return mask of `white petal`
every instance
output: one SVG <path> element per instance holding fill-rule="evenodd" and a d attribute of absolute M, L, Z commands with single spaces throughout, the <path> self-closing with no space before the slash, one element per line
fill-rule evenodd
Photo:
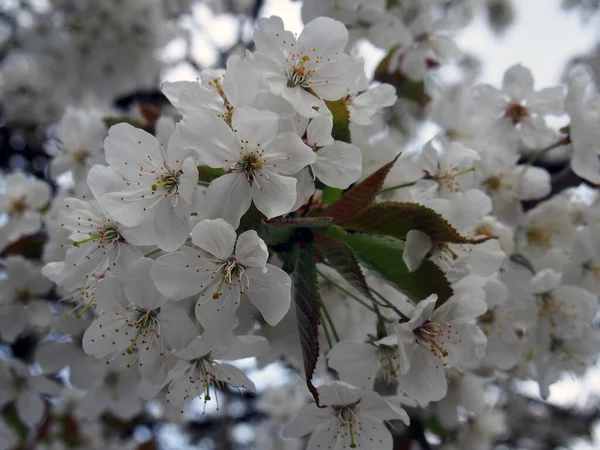
<path fill-rule="evenodd" d="M 521 179 L 519 194 L 520 194 L 519 198 L 525 200 L 539 199 L 545 197 L 551 193 L 551 181 L 549 173 L 545 169 L 533 166 L 517 166 L 516 177 L 523 177 L 516 180 Z"/>
<path fill-rule="evenodd" d="M 180 300 L 191 296 L 198 293 L 206 285 L 213 273 L 214 269 L 214 265 L 207 262 L 197 250 L 184 246 L 179 251 L 159 257 L 154 263 L 151 272 L 151 276 L 154 281 L 157 288 L 163 295 L 172 300 Z"/>
<path fill-rule="evenodd" d="M 534 80 L 530 70 L 520 64 L 518 64 L 509 68 L 505 73 L 503 79 L 503 91 L 507 93 L 512 99 L 523 99 L 528 93 L 533 92 Z"/>
<path fill-rule="evenodd" d="M 340 379 L 355 386 L 367 389 L 372 389 L 377 375 L 381 367 L 379 356 L 379 349 L 375 346 L 368 344 L 361 344 L 348 341 L 339 341 L 327 354 L 328 365 L 339 373 Z"/>
<path fill-rule="evenodd" d="M 317 428 L 326 425 L 328 420 L 333 420 L 332 410 L 328 408 L 318 408 L 314 403 L 303 407 L 295 418 L 283 429 L 282 433 L 284 437 L 301 437 L 311 432 Z M 331 428 L 335 428 L 335 421 Z"/>
<path fill-rule="evenodd" d="M 521 123 L 521 127 L 519 131 L 519 135 L 524 145 L 532 149 L 545 147 L 553 141 L 555 136 L 555 132 L 547 126 L 543 118 L 539 116 L 534 117 L 530 117 L 526 119 Z"/>
<path fill-rule="evenodd" d="M 248 59 L 243 59 L 238 55 L 233 54 L 227 60 L 226 65 L 227 69 L 222 84 L 224 93 L 229 103 L 235 107 L 243 106 L 253 104 L 259 90 L 262 89 L 262 83 L 260 83 L 259 74 L 253 71 L 251 63 Z M 260 109 L 274 111 L 269 108 L 265 108 L 257 107 Z"/>
<path fill-rule="evenodd" d="M 432 401 L 438 401 L 445 397 L 447 390 L 447 382 L 444 371 L 440 364 L 438 368 L 429 361 L 425 352 L 429 352 L 429 350 L 420 350 L 415 351 L 411 359 L 409 371 L 399 379 L 399 389 L 411 398 L 424 405 Z"/>
<path fill-rule="evenodd" d="M 252 198 L 257 209 L 263 213 L 269 219 L 285 214 L 294 206 L 296 199 L 296 179 L 290 176 L 283 176 L 273 172 L 269 173 L 262 171 L 265 176 L 260 178 L 255 178 L 252 187 Z"/>
<path fill-rule="evenodd" d="M 311 148 L 304 144 L 300 137 L 292 132 L 285 132 L 280 134 L 274 139 L 270 143 L 265 150 L 266 167 L 271 171 L 285 175 L 291 175 L 296 173 L 308 165 L 315 163 L 317 158 L 315 154 Z"/>
<path fill-rule="evenodd" d="M 345 95 L 349 86 L 359 75 L 364 68 L 364 63 L 362 58 L 357 58 L 346 55 L 341 55 L 330 61 L 320 63 L 318 69 L 311 78 L 311 87 L 318 96 L 325 100 L 337 100 Z"/>
<path fill-rule="evenodd" d="M 482 109 L 484 114 L 488 115 L 493 114 L 493 115 L 501 113 L 504 109 L 506 105 L 506 99 L 503 93 L 497 89 L 489 85 L 480 85 L 473 89 L 473 99 L 475 106 Z"/>
<path fill-rule="evenodd" d="M 289 48 L 288 46 L 296 41 L 294 35 L 290 32 L 285 30 L 283 22 L 281 18 L 277 16 L 272 16 L 268 18 L 261 18 L 253 33 L 253 39 L 255 43 L 256 51 L 261 54 L 274 60 L 284 60 L 284 49 Z"/>
<path fill-rule="evenodd" d="M 216 377 L 220 380 L 228 383 L 235 387 L 242 387 L 252 392 L 256 392 L 256 388 L 253 382 L 247 377 L 243 371 L 231 365 L 227 364 L 218 364 L 213 368 L 213 372 Z"/>
<path fill-rule="evenodd" d="M 584 147 L 576 148 L 571 160 L 571 168 L 575 174 L 588 181 L 595 184 L 600 184 L 600 159 L 594 151 L 595 149 L 590 146 L 586 146 Z"/>
<path fill-rule="evenodd" d="M 216 168 L 223 168 L 231 166 L 237 159 L 239 155 L 239 141 L 232 129 L 220 118 L 208 111 L 201 111 L 191 116 L 187 116 L 180 122 L 176 125 L 176 131 L 179 135 L 178 140 L 182 147 L 192 149 L 196 151 L 198 162 L 205 165 Z M 211 130 L 211 133 L 206 133 L 202 130 Z"/>
<path fill-rule="evenodd" d="M 306 91 L 299 86 L 293 87 L 288 87 L 284 85 L 281 90 L 281 96 L 294 107 L 297 112 L 304 117 L 311 118 L 317 117 L 321 115 L 319 111 L 322 104 L 318 97 Z M 284 78 L 283 82 L 287 82 Z"/>
<path fill-rule="evenodd" d="M 158 316 L 161 326 L 161 337 L 165 343 L 165 347 L 169 350 L 179 350 L 184 348 L 192 341 L 194 337 L 198 335 L 198 331 L 186 312 L 177 305 L 167 303 L 162 307 Z"/>
<path fill-rule="evenodd" d="M 225 220 L 219 218 L 212 220 L 205 220 L 197 224 L 193 229 L 191 234 L 193 243 L 197 246 L 210 253 L 221 260 L 227 260 L 233 253 L 236 240 L 236 233 L 232 226 L 228 224 Z"/>
<path fill-rule="evenodd" d="M 332 118 L 327 116 L 319 116 L 311 119 L 306 130 L 307 140 L 311 145 L 324 146 L 333 144 L 334 141 L 331 135 L 333 124 Z M 297 133 L 301 136 L 305 133 Z"/>
<path fill-rule="evenodd" d="M 245 291 L 248 297 L 261 313 L 268 324 L 274 327 L 285 315 L 289 309 L 291 301 L 291 279 L 284 271 L 272 265 L 266 264 L 267 272 L 263 273 L 261 269 L 253 267 L 249 268 L 245 272 L 249 279 L 249 288 Z"/>
<path fill-rule="evenodd" d="M 91 324 L 84 334 L 82 341 L 82 346 L 85 352 L 98 358 L 103 358 L 110 354 L 120 352 L 129 346 L 136 333 L 135 328 L 126 322 L 127 317 L 123 314 L 111 313 L 103 313 Z"/>
<path fill-rule="evenodd" d="M 102 208 L 108 212 L 112 218 L 126 226 L 130 227 L 137 226 L 145 222 L 152 221 L 155 213 L 155 206 L 153 206 L 157 201 L 170 203 L 168 198 L 161 197 L 158 201 L 152 190 L 147 186 L 137 188 L 132 185 L 125 190 L 118 192 L 113 192 L 103 195 L 100 201 Z"/>
<path fill-rule="evenodd" d="M 249 208 L 252 202 L 252 192 L 245 175 L 241 173 L 230 173 L 222 176 L 213 181 L 206 191 L 199 206 L 198 217 L 201 219 L 211 219 L 222 218 L 236 229 L 239 225 L 240 219 Z"/>
<path fill-rule="evenodd" d="M 388 84 L 381 84 L 356 96 L 352 104 L 349 108 L 351 113 L 350 120 L 361 125 L 368 125 L 372 123 L 371 117 L 378 111 L 385 107 L 393 106 L 397 99 L 396 91 L 394 87 Z"/>
<path fill-rule="evenodd" d="M 534 92 L 526 96 L 527 106 L 531 111 L 537 114 L 551 114 L 558 115 L 562 113 L 565 96 L 564 87 L 554 87 L 543 89 L 537 92 Z"/>
<path fill-rule="evenodd" d="M 153 263 L 152 259 L 146 258 L 141 258 L 130 265 L 128 273 L 128 279 L 125 288 L 125 295 L 131 303 L 140 307 L 146 310 L 154 310 L 164 305 L 169 300 L 156 289 L 155 284 L 150 282 L 150 273 Z"/>
<path fill-rule="evenodd" d="M 235 314 L 240 301 L 240 294 L 238 286 L 232 287 L 225 283 L 220 292 L 220 296 L 215 299 L 213 296 L 214 289 L 208 290 L 206 294 L 202 294 L 196 304 L 195 313 L 198 320 L 205 330 L 203 336 L 210 340 L 228 345 L 233 337 L 232 331 L 240 324 Z"/>
<path fill-rule="evenodd" d="M 327 185 L 333 187 L 341 189 L 346 189 L 359 178 L 362 173 L 362 155 L 359 149 L 354 145 L 339 141 L 335 141 L 332 145 L 321 148 L 317 153 L 317 162 L 314 164 L 313 169 L 317 178 Z"/>
<path fill-rule="evenodd" d="M 16 402 L 16 407 L 19 418 L 27 425 L 32 426 L 36 426 L 43 418 L 45 406 L 44 403 L 36 392 L 29 390 L 24 390 L 18 395 Z"/>
<path fill-rule="evenodd" d="M 364 431 L 360 436 L 355 439 L 360 448 L 373 448 L 389 449 L 393 448 L 393 441 L 391 433 L 381 421 L 373 420 L 370 418 L 361 418 L 361 423 Z M 408 425 L 409 419 L 405 412 L 406 417 L 402 416 L 402 420 Z"/>
<path fill-rule="evenodd" d="M 418 269 L 423 260 L 432 247 L 432 242 L 430 237 L 426 234 L 418 230 L 410 230 L 407 234 L 402 258 L 408 269 L 412 272 Z"/>
<path fill-rule="evenodd" d="M 125 184 L 122 179 L 122 178 L 114 169 L 97 164 L 90 169 L 87 175 L 87 183 L 94 197 L 98 202 L 105 193 L 117 190 L 121 190 L 125 188 Z"/>
<path fill-rule="evenodd" d="M 107 163 L 125 178 L 132 181 L 137 181 L 139 177 L 140 167 L 145 167 L 149 165 L 149 161 L 154 161 L 160 164 L 163 160 L 158 141 L 150 134 L 127 123 L 120 123 L 110 128 L 106 139 L 104 145 Z"/>
<path fill-rule="evenodd" d="M 235 254 L 236 260 L 245 266 L 256 267 L 265 267 L 269 254 L 267 247 L 263 240 L 258 235 L 255 230 L 250 230 L 241 234 L 238 238 L 235 250 Z"/>
<path fill-rule="evenodd" d="M 22 304 L 15 304 L 13 305 L 4 305 L 0 307 L 0 336 L 5 341 L 10 343 L 14 342 L 17 338 L 25 329 L 27 326 L 28 316 L 26 311 Z"/>
<path fill-rule="evenodd" d="M 124 310 L 129 304 L 124 295 L 124 281 L 115 277 L 107 277 L 102 279 L 98 282 L 95 294 L 98 311 L 105 312 L 118 312 Z"/>
<path fill-rule="evenodd" d="M 214 351 L 215 359 L 234 360 L 251 357 L 262 355 L 268 353 L 270 350 L 269 342 L 261 336 L 248 335 L 246 336 L 237 336 L 230 347 L 225 350 Z"/>
<path fill-rule="evenodd" d="M 310 56 L 317 55 L 325 57 L 331 55 L 343 52 L 348 40 L 348 31 L 344 25 L 340 22 L 327 17 L 318 17 L 305 25 L 304 29 L 298 38 L 296 46 L 297 50 L 301 51 Z"/>
<path fill-rule="evenodd" d="M 170 252 L 178 250 L 187 240 L 189 233 L 187 217 L 179 217 L 169 201 L 163 200 L 155 206 L 153 226 L 153 232 L 155 243 L 161 250 Z"/>
<path fill-rule="evenodd" d="M 246 106 L 234 110 L 232 117 L 232 126 L 238 138 L 246 143 L 246 146 L 251 149 L 257 149 L 259 145 L 264 146 L 267 144 L 277 135 L 278 123 L 279 118 L 276 114 L 270 111 L 260 111 L 252 107 Z"/>

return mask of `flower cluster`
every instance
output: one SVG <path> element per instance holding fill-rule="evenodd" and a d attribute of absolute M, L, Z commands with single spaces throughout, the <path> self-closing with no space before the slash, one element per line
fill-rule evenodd
<path fill-rule="evenodd" d="M 13 357 L 0 360 L 0 411 L 25 427 L 76 420 L 88 424 L 108 415 L 126 421 L 142 412 L 146 400 L 157 399 L 175 421 L 199 398 L 205 408 L 217 405 L 226 387 L 256 393 L 257 387 L 238 360 L 253 358 L 262 365 L 281 360 L 304 377 L 295 396 L 270 391 L 257 406 L 272 416 L 258 440 L 266 448 L 295 448 L 308 433 L 307 449 L 338 448 L 393 449 L 393 439 L 424 411 L 445 429 L 457 431 L 447 443 L 461 448 L 486 449 L 504 429 L 502 418 L 484 398 L 485 386 L 506 378 L 536 381 L 544 398 L 565 372 L 580 374 L 597 358 L 600 335 L 594 325 L 600 291 L 600 232 L 597 200 L 583 202 L 570 189 L 558 193 L 550 173 L 539 162 L 554 154 L 579 181 L 600 182 L 600 148 L 596 136 L 600 97 L 587 70 L 579 68 L 569 74 L 566 86 L 537 89 L 531 72 L 521 64 L 506 69 L 501 87 L 459 85 L 434 94 L 424 81 L 442 64 L 461 56 L 451 37 L 451 18 L 440 15 L 441 2 L 304 1 L 302 12 L 307 24 L 297 37 L 276 16 L 260 19 L 253 33 L 254 51 L 228 56 L 225 70 L 203 70 L 195 81 L 166 82 L 161 89 L 170 104 L 144 125 L 124 118 L 109 128 L 99 109 L 67 108 L 57 128 L 61 148 L 50 168 L 54 180 L 69 172 L 73 183 L 52 197 L 50 184 L 16 172 L 5 177 L 0 210 L 7 218 L 0 232 L 3 277 L 0 281 L 0 339 L 9 346 L 29 332 L 46 338 L 35 348 L 35 370 Z M 439 132 L 417 152 L 401 151 L 409 132 L 394 120 L 411 101 L 437 124 Z M 371 84 L 362 58 L 350 49 L 360 36 L 388 51 Z M 41 234 L 47 239 L 38 265 L 18 254 L 18 245 Z M 80 426 L 77 445 L 107 448 L 101 431 Z M 19 437 L 0 419 L 0 448 L 14 447 Z M 154 48 L 157 30 L 146 23 L 139 45 Z M 555 130 L 549 117 L 568 118 L 568 126 Z M 103 45 L 82 34 L 72 44 Z M 68 365 L 65 387 L 53 376 Z M 46 406 L 47 397 L 63 397 L 61 406 Z M 129 20 L 108 14 L 103 20 Z M 309 391 L 315 401 L 305 406 Z M 66 394 L 68 384 L 78 394 Z"/>

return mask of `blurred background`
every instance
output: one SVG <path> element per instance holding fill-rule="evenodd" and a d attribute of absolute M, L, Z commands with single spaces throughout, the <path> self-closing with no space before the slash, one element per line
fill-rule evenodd
<path fill-rule="evenodd" d="M 116 117 L 130 117 L 151 125 L 153 112 L 167 103 L 159 88 L 163 81 L 195 80 L 201 70 L 223 68 L 228 57 L 252 49 L 252 32 L 259 17 L 282 16 L 287 29 L 299 34 L 302 28 L 302 1 L 271 0 L 0 0 L 0 191 L 6 174 L 19 170 L 48 182 L 55 191 L 70 184 L 69 174 L 55 179 L 51 176 L 49 162 L 58 151 L 57 124 L 68 106 L 93 107 L 102 111 L 108 124 Z M 426 80 L 427 89 L 439 89 L 462 81 L 468 85 L 483 82 L 498 86 L 506 69 L 517 62 L 531 68 L 538 89 L 562 83 L 567 68 L 584 61 L 600 77 L 600 6 L 598 0 L 445 0 L 448 10 L 456 11 L 458 27 L 450 33 L 465 55 L 459 62 L 442 67 Z M 134 436 L 149 449 L 207 449 L 294 448 L 281 441 L 273 448 L 260 443 L 261 433 L 269 433 L 266 411 L 281 408 L 279 420 L 284 421 L 292 415 L 291 405 L 301 406 L 306 401 L 302 393 L 295 391 L 296 371 L 282 363 L 248 359 L 239 363 L 256 383 L 259 395 L 242 397 L 237 391 L 226 391 L 219 410 L 198 400 L 184 424 L 169 421 L 158 404 L 151 403 L 143 414 L 122 426 L 121 431 Z M 507 432 L 498 435 L 496 448 L 567 448 L 579 450 L 600 448 L 600 368 L 590 370 L 582 379 L 568 378 L 553 386 L 548 401 L 541 400 L 536 383 L 522 383 L 510 390 L 491 389 L 488 396 L 506 411 Z M 419 148 L 437 130 L 418 110 L 408 108 L 411 113 L 403 130 L 405 148 Z M 357 37 L 357 52 L 364 57 L 367 73 L 370 77 L 387 52 Z M 0 344 L 3 352 L 29 361 L 39 336 L 25 335 L 12 345 Z M 1 255 L 38 252 L 45 235 L 43 229 L 39 236 L 7 246 L 0 240 Z M 420 430 L 426 438 L 414 441 L 412 449 L 436 444 L 435 429 Z M 0 217 L 0 226 L 7 217 Z"/>

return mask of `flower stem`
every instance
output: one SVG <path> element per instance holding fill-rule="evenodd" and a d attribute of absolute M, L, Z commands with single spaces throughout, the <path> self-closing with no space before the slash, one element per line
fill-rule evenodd
<path fill-rule="evenodd" d="M 412 181 L 414 182 L 410 182 L 394 186 L 383 189 L 379 192 L 379 194 L 402 188 L 407 187 L 409 187 L 415 185 L 417 181 Z"/>
<path fill-rule="evenodd" d="M 548 146 L 541 149 L 536 150 L 532 155 L 528 162 L 527 161 L 527 166 L 531 166 L 543 155 L 549 151 L 561 146 L 569 143 L 568 137 L 562 139 Z"/>
<path fill-rule="evenodd" d="M 322 322 L 321 325 L 324 331 L 327 342 L 330 349 L 333 347 L 331 337 L 325 323 Z"/>
<path fill-rule="evenodd" d="M 366 308 L 372 311 L 372 312 L 376 312 L 374 308 L 364 301 L 342 286 L 326 275 L 317 268 L 317 274 L 338 289 L 344 293 L 351 298 L 355 300 Z"/>
<path fill-rule="evenodd" d="M 374 294 L 382 301 L 387 305 L 387 307 L 391 309 L 403 319 L 409 322 L 410 318 L 403 313 L 380 293 L 374 289 L 370 287 L 369 290 Z"/>
<path fill-rule="evenodd" d="M 340 341 L 339 336 L 337 332 L 331 317 L 323 301 L 321 299 L 320 301 L 320 305 L 326 319 L 330 327 L 334 337 L 336 341 L 336 343 Z"/>

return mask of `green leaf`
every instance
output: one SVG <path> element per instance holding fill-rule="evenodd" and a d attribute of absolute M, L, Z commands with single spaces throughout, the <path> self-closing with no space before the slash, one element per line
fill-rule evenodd
<path fill-rule="evenodd" d="M 333 203 L 339 199 L 343 192 L 343 191 L 344 190 L 327 186 L 323 189 L 322 200 L 322 204 L 327 205 L 329 205 Z"/>
<path fill-rule="evenodd" d="M 262 240 L 269 246 L 273 246 L 286 243 L 291 239 L 296 229 L 289 227 L 274 227 L 268 226 L 261 222 L 252 227 L 257 233 Z"/>
<path fill-rule="evenodd" d="M 319 233 L 314 236 L 319 248 L 331 266 L 354 288 L 363 295 L 375 302 L 370 291 L 366 280 L 355 254 L 349 246 L 326 235 Z"/>
<path fill-rule="evenodd" d="M 317 279 L 315 250 L 313 243 L 304 243 L 298 249 L 293 276 L 293 290 L 302 352 L 307 386 L 314 398 L 316 403 L 320 408 L 319 396 L 318 392 L 312 381 L 319 355 L 319 341 L 320 307 L 321 301 Z"/>
<path fill-rule="evenodd" d="M 318 216 L 320 217 L 297 217 L 282 219 L 271 219 L 273 220 L 263 219 L 262 223 L 270 227 L 303 227 L 307 228 L 322 227 L 327 227 L 331 223 L 332 219 L 331 217 Z"/>
<path fill-rule="evenodd" d="M 199 181 L 207 182 L 210 183 L 215 179 L 225 174 L 225 170 L 218 168 L 212 168 L 208 166 L 198 166 Z"/>
<path fill-rule="evenodd" d="M 126 117 L 121 117 L 107 116 L 103 118 L 103 120 L 106 127 L 109 128 L 120 123 L 127 123 L 137 128 L 144 129 L 144 125 L 140 122 L 135 119 Z"/>
<path fill-rule="evenodd" d="M 244 231 L 251 229 L 256 229 L 262 222 L 265 217 L 256 207 L 253 202 L 245 214 L 241 217 L 237 232 L 239 234 Z"/>
<path fill-rule="evenodd" d="M 484 242 L 492 238 L 488 236 L 481 238 L 471 238 L 463 236 L 441 215 L 432 209 L 417 203 L 403 202 L 381 202 L 370 206 L 357 215 L 340 223 L 344 227 L 352 230 L 405 239 L 409 230 L 418 230 L 427 234 L 433 241 L 456 243 L 467 243 L 474 244 Z"/>
<path fill-rule="evenodd" d="M 359 183 L 355 185 L 344 193 L 337 202 L 322 212 L 319 216 L 328 217 L 332 217 L 334 222 L 344 220 L 356 215 L 368 206 L 375 198 L 382 188 L 386 177 L 396 161 L 399 155 L 389 163 L 385 165 Z"/>
<path fill-rule="evenodd" d="M 351 143 L 350 131 L 349 127 L 350 121 L 350 114 L 346 102 L 342 99 L 335 101 L 325 101 L 325 102 L 333 117 L 333 123 L 332 136 L 334 140 L 342 141 L 347 143 Z"/>
<path fill-rule="evenodd" d="M 396 238 L 381 236 L 372 236 L 356 233 L 350 234 L 339 228 L 335 227 L 328 230 L 328 235 L 333 238 L 348 245 L 354 252 L 365 267 L 375 272 L 415 302 L 419 302 L 432 294 L 438 294 L 437 306 L 443 304 L 453 293 L 450 283 L 441 269 L 429 260 L 425 260 L 416 271 L 410 272 L 402 260 L 402 256 L 404 249 L 404 243 Z"/>

